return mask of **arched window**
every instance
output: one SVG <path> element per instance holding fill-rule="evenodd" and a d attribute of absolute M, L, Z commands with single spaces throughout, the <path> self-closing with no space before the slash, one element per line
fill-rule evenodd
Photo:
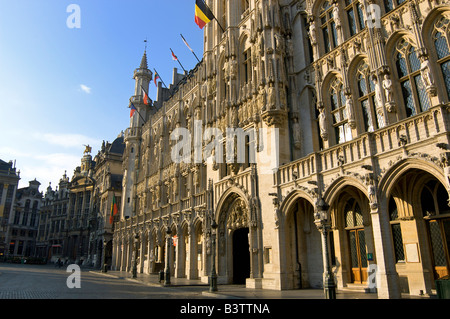
<path fill-rule="evenodd" d="M 362 4 L 357 0 L 345 0 L 345 5 L 346 5 L 345 9 L 347 13 L 347 17 L 349 25 L 350 35 L 352 36 L 359 32 L 365 28 L 365 25 Z"/>
<path fill-rule="evenodd" d="M 398 6 L 404 3 L 407 0 L 384 0 L 384 4 L 385 10 L 386 13 L 392 10 Z"/>
<path fill-rule="evenodd" d="M 413 116 L 421 112 L 428 110 L 430 103 L 422 78 L 420 71 L 420 61 L 417 55 L 416 48 L 405 39 L 401 39 L 397 44 L 396 48 L 396 52 L 394 57 L 398 78 L 400 82 L 406 114 L 408 117 Z"/>
<path fill-rule="evenodd" d="M 360 104 L 363 116 L 365 130 L 368 132 L 372 132 L 378 128 L 382 126 L 378 121 L 376 110 L 375 99 L 375 85 L 370 74 L 369 66 L 366 61 L 362 61 L 358 67 L 357 70 L 356 78 L 358 86 L 359 99 L 358 100 Z"/>
<path fill-rule="evenodd" d="M 390 221 L 392 236 L 394 250 L 396 262 L 405 262 L 405 255 L 403 245 L 403 238 L 402 234 L 400 221 L 399 219 L 397 205 L 396 205 L 394 197 L 391 197 L 389 201 L 389 213 Z"/>
<path fill-rule="evenodd" d="M 358 203 L 355 199 L 352 198 L 347 202 L 344 210 L 345 214 L 345 227 L 348 228 L 360 227 L 363 226 L 363 218 L 362 211 Z"/>
<path fill-rule="evenodd" d="M 433 36 L 432 36 L 434 47 L 435 48 L 437 61 L 440 66 L 448 97 L 450 100 L 450 54 L 448 36 L 450 20 L 446 17 L 442 17 L 434 24 Z"/>
<path fill-rule="evenodd" d="M 338 44 L 338 37 L 335 23 L 333 17 L 333 6 L 331 0 L 326 0 L 322 5 L 320 11 L 320 15 L 321 26 L 323 37 L 325 51 L 326 53 L 330 51 L 335 48 Z"/>
<path fill-rule="evenodd" d="M 333 121 L 333 126 L 335 130 L 336 143 L 343 143 L 352 139 L 351 129 L 348 123 L 346 108 L 346 98 L 344 93 L 343 84 L 340 78 L 336 78 L 331 82 L 329 91 L 330 97 L 330 111 L 332 115 Z"/>

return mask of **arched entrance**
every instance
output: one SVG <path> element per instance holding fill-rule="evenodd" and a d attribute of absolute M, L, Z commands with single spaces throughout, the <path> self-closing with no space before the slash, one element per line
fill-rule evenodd
<path fill-rule="evenodd" d="M 430 293 L 435 285 L 435 280 L 450 275 L 450 208 L 448 204 L 448 193 L 443 183 L 436 175 L 418 168 L 411 168 L 406 170 L 398 177 L 388 193 L 389 199 L 389 219 L 395 256 L 395 264 L 400 280 L 400 287 L 403 292 L 414 294 L 418 294 L 420 290 Z M 421 271 L 423 276 L 417 276 Z"/>
<path fill-rule="evenodd" d="M 323 284 L 323 270 L 322 255 L 321 236 L 314 223 L 314 208 L 312 204 L 304 198 L 299 198 L 295 200 L 287 211 L 283 232 L 285 235 L 285 242 L 284 246 L 286 259 L 285 263 L 286 285 L 285 289 L 320 288 Z"/>
<path fill-rule="evenodd" d="M 230 193 L 225 199 L 219 210 L 218 224 L 217 251 L 217 268 L 219 282 L 231 284 L 246 284 L 247 279 L 252 277 L 252 272 L 256 262 L 257 254 L 252 253 L 252 247 L 256 246 L 256 228 L 251 225 L 248 207 L 243 198 L 236 193 Z"/>
<path fill-rule="evenodd" d="M 438 279 L 449 275 L 450 273 L 449 267 L 450 263 L 450 209 L 447 203 L 448 195 L 442 184 L 435 179 L 430 179 L 423 187 L 420 198 L 421 202 L 421 212 L 426 225 L 427 233 L 431 248 L 431 254 L 433 265 L 433 271 L 434 279 Z"/>
<path fill-rule="evenodd" d="M 245 284 L 246 278 L 250 278 L 250 262 L 249 243 L 248 238 L 249 230 L 246 226 L 245 228 L 240 228 L 233 231 L 232 239 L 233 243 L 233 284 Z"/>
<path fill-rule="evenodd" d="M 370 210 L 369 200 L 359 187 L 351 185 L 347 185 L 342 187 L 330 206 L 333 221 L 332 230 L 330 233 L 330 262 L 338 278 L 341 278 L 343 286 L 354 285 L 358 285 L 365 286 L 368 282 L 368 268 L 371 263 L 376 263 L 375 248 Z"/>

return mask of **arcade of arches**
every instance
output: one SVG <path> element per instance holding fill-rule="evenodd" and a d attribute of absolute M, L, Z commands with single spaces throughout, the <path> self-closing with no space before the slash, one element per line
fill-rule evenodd
<path fill-rule="evenodd" d="M 434 288 L 434 280 L 449 275 L 450 221 L 450 211 L 447 191 L 440 179 L 425 171 L 415 168 L 405 170 L 379 195 L 377 209 L 373 206 L 370 197 L 362 186 L 350 181 L 345 181 L 334 191 L 325 196 L 330 204 L 331 228 L 328 238 L 330 261 L 338 288 L 353 286 L 366 287 L 369 279 L 368 267 L 372 264 L 377 265 L 379 271 L 387 277 L 388 284 L 395 283 L 401 292 L 409 293 L 413 290 L 429 291 Z M 321 288 L 323 283 L 323 255 L 320 234 L 314 222 L 315 202 L 300 191 L 281 208 L 279 227 L 269 231 L 277 236 L 278 247 L 264 240 L 261 226 L 253 220 L 260 217 L 264 221 L 268 216 L 255 217 L 250 213 L 248 201 L 235 193 L 230 193 L 221 203 L 216 214 L 217 228 L 215 253 L 219 283 L 242 284 L 249 286 L 264 286 L 264 282 L 276 282 L 273 276 L 274 265 L 279 265 L 278 280 L 282 289 Z M 140 233 L 139 238 L 122 238 L 120 244 L 116 246 L 115 262 L 121 270 L 130 270 L 132 266 L 133 247 L 137 247 L 138 267 L 142 273 L 153 273 L 165 268 L 168 246 L 172 276 L 207 281 L 211 265 L 211 221 L 205 213 L 199 213 L 191 223 L 185 222 L 170 227 L 173 244 L 168 245 L 166 228 L 154 227 Z"/>

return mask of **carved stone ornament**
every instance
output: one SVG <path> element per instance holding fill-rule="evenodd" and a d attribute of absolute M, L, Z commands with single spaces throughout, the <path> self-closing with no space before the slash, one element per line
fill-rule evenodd
<path fill-rule="evenodd" d="M 248 212 L 245 204 L 243 200 L 241 199 L 237 199 L 233 204 L 231 209 L 230 210 L 227 222 L 228 229 L 234 230 L 235 229 L 244 228 L 249 226 L 248 219 Z"/>

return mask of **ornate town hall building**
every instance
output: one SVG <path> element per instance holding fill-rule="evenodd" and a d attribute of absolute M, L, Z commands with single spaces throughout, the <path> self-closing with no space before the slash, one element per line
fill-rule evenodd
<path fill-rule="evenodd" d="M 115 224 L 112 267 L 119 270 L 154 273 L 170 265 L 171 276 L 208 281 L 214 257 L 219 283 L 245 283 L 247 287 L 277 289 L 322 288 L 327 255 L 338 289 L 367 287 L 372 280 L 369 269 L 376 269 L 376 291 L 380 297 L 398 298 L 402 292 L 418 295 L 432 293 L 435 279 L 449 274 L 450 212 L 448 202 L 450 187 L 449 101 L 450 97 L 450 2 L 442 0 L 314 0 L 300 1 L 270 0 L 207 0 L 217 20 L 205 25 L 203 59 L 188 75 L 174 72 L 173 83 L 168 89 L 159 84 L 157 101 L 150 107 L 144 104 L 141 86 L 147 91 L 153 75 L 148 68 L 146 54 L 135 71 L 136 91 L 130 100 L 137 109 L 124 136 L 126 147 L 123 159 L 124 173 L 119 222 Z M 322 236 L 317 204 L 322 198 L 329 216 L 328 237 Z M 241 137 L 226 138 L 227 127 L 246 133 Z M 176 138 L 180 128 L 186 128 L 193 136 Z M 183 153 L 183 161 L 174 161 L 174 154 Z M 185 149 L 174 148 L 183 138 Z"/>

